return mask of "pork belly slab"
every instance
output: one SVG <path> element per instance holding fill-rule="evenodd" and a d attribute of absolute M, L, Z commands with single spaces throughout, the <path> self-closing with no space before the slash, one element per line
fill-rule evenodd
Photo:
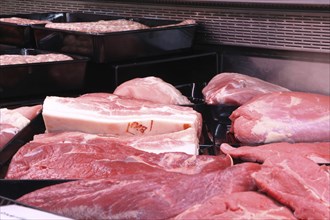
<path fill-rule="evenodd" d="M 264 95 L 252 100 L 235 110 L 230 116 L 232 122 L 231 131 L 240 142 L 247 145 L 268 143 L 277 142 L 330 142 L 330 97 L 325 95 L 300 92 L 278 92 Z"/>
<path fill-rule="evenodd" d="M 219 73 L 210 80 L 206 87 L 202 90 L 205 100 L 205 102 L 211 105 L 217 105 L 222 104 L 231 105 L 235 105 L 239 106 L 260 95 L 273 92 L 286 91 L 290 91 L 285 88 L 278 85 L 267 82 L 258 78 L 242 74 L 236 73 Z"/>
<path fill-rule="evenodd" d="M 262 166 L 261 170 L 257 171 L 253 176 L 259 189 L 267 194 L 279 202 L 293 209 L 295 216 L 299 219 L 330 219 L 330 174 L 323 168 L 307 158 L 292 155 L 286 158 L 276 156 L 267 158 Z"/>
<path fill-rule="evenodd" d="M 330 142 L 301 143 L 293 143 L 282 142 L 278 143 L 274 143 L 256 146 L 242 146 L 235 148 L 225 143 L 221 144 L 220 148 L 222 152 L 229 155 L 234 158 L 239 158 L 244 161 L 263 162 L 270 157 L 277 156 L 281 156 L 286 157 L 286 154 L 293 155 L 299 155 L 320 164 L 330 164 Z"/>
<path fill-rule="evenodd" d="M 201 114 L 188 107 L 184 107 L 173 105 L 158 104 L 150 102 L 131 99 L 119 98 L 117 95 L 101 93 L 99 94 L 88 94 L 77 98 L 51 97 L 46 97 L 43 106 L 43 116 L 45 123 L 47 132 L 68 131 L 81 131 L 86 133 L 103 134 L 128 135 L 151 135 L 168 133 L 180 131 L 191 127 L 195 129 L 197 136 L 201 135 L 202 121 Z"/>
<path fill-rule="evenodd" d="M 75 181 L 48 187 L 32 192 L 21 197 L 18 201 L 49 211 L 76 219 L 167 219 L 174 217 L 190 207 L 198 203 L 216 195 L 228 195 L 234 192 L 248 191 L 256 189 L 251 174 L 260 169 L 260 165 L 252 163 L 246 163 L 233 166 L 221 171 L 208 173 L 202 173 L 195 175 L 188 175 L 166 172 L 165 171 L 151 174 L 127 175 L 120 175 L 110 179 L 87 180 Z"/>
<path fill-rule="evenodd" d="M 76 141 L 71 134 L 67 141 L 63 140 L 58 142 L 54 136 L 50 137 L 50 141 L 46 142 L 47 138 L 41 143 L 36 140 L 24 145 L 14 156 L 11 161 L 5 179 L 72 179 L 95 178 L 110 178 L 117 175 L 153 172 L 157 173 L 163 170 L 170 172 L 177 172 L 191 175 L 206 172 L 212 172 L 224 169 L 233 165 L 231 157 L 227 156 L 195 155 L 190 155 L 183 153 L 162 153 L 158 154 L 150 153 L 136 149 L 118 141 L 117 139 L 98 138 L 87 136 L 76 135 Z M 59 136 L 63 137 L 66 133 L 63 133 Z"/>
<path fill-rule="evenodd" d="M 270 198 L 264 195 L 254 191 L 249 191 L 245 192 L 236 192 L 229 195 L 217 195 L 199 203 L 189 208 L 174 218 L 175 220 L 184 219 L 221 219 L 252 220 L 258 219 L 262 220 L 273 219 L 297 219 L 293 214 L 290 209 L 284 206 L 279 204 Z"/>
<path fill-rule="evenodd" d="M 136 78 L 127 81 L 121 84 L 115 89 L 113 93 L 119 96 L 136 99 L 151 101 L 157 103 L 170 104 L 183 105 L 192 104 L 186 96 L 182 95 L 182 93 L 172 85 L 164 81 L 160 78 L 152 76 L 148 77 L 140 78 Z"/>

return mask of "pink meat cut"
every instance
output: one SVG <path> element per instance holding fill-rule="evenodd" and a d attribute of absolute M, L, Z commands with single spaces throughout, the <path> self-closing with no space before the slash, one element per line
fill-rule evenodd
<path fill-rule="evenodd" d="M 256 189 L 251 174 L 259 170 L 261 165 L 253 163 L 245 163 L 230 167 L 222 171 L 207 173 L 203 173 L 196 175 L 188 175 L 166 172 L 165 171 L 153 174 L 127 175 L 120 175 L 113 178 L 93 180 L 87 180 L 75 181 L 56 185 L 35 191 L 21 197 L 18 201 L 52 212 L 76 219 L 167 219 L 174 217 L 190 207 L 198 203 L 216 195 L 228 195 L 234 192 L 249 191 Z"/>
<path fill-rule="evenodd" d="M 291 155 L 290 157 L 286 158 L 274 156 L 274 157 L 267 158 L 263 165 L 261 170 L 252 175 L 260 189 L 276 200 L 294 210 L 295 216 L 299 219 L 330 219 L 330 174 L 325 170 L 312 161 L 303 157 Z"/>
<path fill-rule="evenodd" d="M 64 143 L 48 142 L 50 143 L 39 143 L 33 141 L 23 146 L 14 156 L 11 161 L 5 179 L 69 179 L 92 178 L 103 178 L 112 177 L 116 175 L 152 172 L 159 172 L 163 170 L 191 175 L 206 172 L 206 173 L 221 170 L 226 168 L 232 166 L 232 160 L 230 156 L 190 155 L 183 153 L 168 153 L 154 154 L 139 150 L 117 142 L 116 140 L 109 139 L 105 140 L 99 139 L 95 139 L 90 143 L 76 143 L 72 142 Z"/>
<path fill-rule="evenodd" d="M 80 132 L 67 132 L 47 133 L 36 135 L 34 137 L 34 142 L 43 143 L 75 143 L 96 144 L 101 141 L 103 142 L 106 141 L 121 143 L 134 148 L 152 153 L 178 152 L 182 152 L 193 155 L 199 155 L 199 140 L 193 128 L 189 128 L 184 130 L 176 132 L 164 134 L 155 135 L 139 136 L 120 136 L 112 135 L 102 136 L 94 134 L 88 134 Z"/>
<path fill-rule="evenodd" d="M 158 104 L 150 102 L 131 99 L 120 98 L 116 95 L 103 93 L 97 94 L 93 93 L 76 98 L 52 97 L 46 97 L 43 106 L 43 118 L 48 132 L 69 131 L 81 131 L 86 133 L 124 135 L 151 135 L 168 133 L 180 131 L 192 127 L 195 131 L 198 137 L 201 135 L 202 119 L 201 114 L 195 111 L 191 108 L 173 105 Z"/>
<path fill-rule="evenodd" d="M 221 144 L 220 148 L 222 152 L 229 155 L 234 158 L 239 158 L 244 161 L 260 162 L 264 162 L 267 158 L 272 157 L 275 155 L 279 156 L 287 154 L 292 155 L 299 155 L 320 164 L 330 164 L 330 142 L 303 143 L 294 143 L 294 144 L 283 142 L 278 143 L 273 143 L 264 145 L 254 146 L 242 146 L 235 148 L 225 143 Z"/>
<path fill-rule="evenodd" d="M 236 73 L 220 73 L 213 77 L 202 91 L 205 99 L 205 102 L 211 105 L 217 105 L 221 104 L 232 105 L 237 105 L 239 106 L 256 97 L 263 94 L 274 92 L 285 91 L 290 91 L 285 88 L 265 81 L 258 78 L 252 77 L 247 75 Z"/>
<path fill-rule="evenodd" d="M 276 142 L 330 142 L 330 97 L 325 95 L 299 92 L 280 92 L 278 93 L 267 94 L 250 101 L 237 109 L 231 114 L 230 118 L 232 122 L 231 131 L 240 142 L 244 144 L 258 144 Z"/>
<path fill-rule="evenodd" d="M 229 195 L 217 195 L 199 203 L 189 208 L 174 218 L 175 220 L 184 219 L 233 219 L 240 220 L 269 219 L 296 219 L 292 212 L 286 207 L 279 204 L 268 197 L 264 195 L 257 192 L 251 191 L 245 192 L 239 192 L 233 193 Z"/>
<path fill-rule="evenodd" d="M 152 76 L 148 77 L 142 78 L 135 78 L 131 80 L 125 82 L 121 84 L 117 87 L 113 93 L 116 95 L 129 98 L 136 99 L 151 101 L 157 103 L 167 104 L 186 105 L 191 103 L 186 96 L 182 95 L 182 93 L 172 85 L 164 81 L 160 78 Z"/>
<path fill-rule="evenodd" d="M 42 107 L 41 105 L 37 105 L 33 106 L 26 106 L 13 109 L 1 108 L 0 111 L 0 149 L 4 147 L 14 136 L 30 123 L 30 121 L 36 117 L 41 111 Z"/>

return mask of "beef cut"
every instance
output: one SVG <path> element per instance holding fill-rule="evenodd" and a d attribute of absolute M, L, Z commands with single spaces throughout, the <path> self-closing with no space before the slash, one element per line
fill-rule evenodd
<path fill-rule="evenodd" d="M 0 149 L 4 147 L 14 136 L 30 123 L 30 121 L 36 117 L 41 111 L 42 107 L 41 105 L 37 105 L 33 106 L 25 106 L 13 109 L 3 108 L 0 109 Z"/>
<path fill-rule="evenodd" d="M 43 118 L 48 132 L 67 131 L 81 131 L 87 133 L 103 134 L 126 135 L 149 135 L 162 134 L 180 131 L 192 127 L 195 131 L 198 137 L 200 136 L 202 127 L 202 119 L 201 114 L 195 111 L 191 108 L 174 105 L 167 105 L 132 99 L 122 98 L 112 94 L 100 93 L 84 95 L 76 98 L 62 97 L 46 97 L 43 106 Z"/>
<path fill-rule="evenodd" d="M 300 92 L 279 92 L 264 95 L 252 100 L 235 110 L 230 116 L 232 122 L 231 131 L 240 142 L 244 144 L 258 144 L 276 142 L 330 142 L 330 97 L 325 95 Z"/>
<path fill-rule="evenodd" d="M 168 219 L 174 217 L 190 207 L 207 199 L 216 195 L 228 195 L 234 192 L 250 191 L 256 189 L 251 174 L 259 170 L 261 165 L 253 163 L 245 163 L 230 167 L 222 171 L 207 173 L 203 173 L 196 175 L 188 175 L 166 172 L 165 171 L 153 174 L 127 175 L 122 175 L 107 179 L 73 181 L 48 187 L 32 192 L 21 197 L 18 201 L 49 211 L 76 219 Z"/>
<path fill-rule="evenodd" d="M 156 135 L 138 136 L 125 136 L 111 135 L 103 136 L 94 134 L 90 134 L 79 132 L 65 132 L 47 133 L 36 135 L 35 134 L 33 142 L 44 143 L 61 143 L 96 144 L 101 141 L 103 142 L 110 141 L 110 143 L 114 141 L 120 143 L 133 147 L 137 149 L 153 153 L 177 152 L 181 152 L 193 155 L 199 155 L 199 140 L 193 128 L 189 128 L 184 130 L 176 132 Z"/>
<path fill-rule="evenodd" d="M 183 105 L 192 104 L 186 96 L 182 95 L 182 93 L 172 85 L 164 81 L 160 78 L 152 76 L 148 77 L 142 78 L 135 78 L 131 80 L 125 82 L 121 84 L 117 87 L 113 93 L 116 95 L 134 99 L 137 99 L 151 101 L 156 103 L 169 104 Z"/>
<path fill-rule="evenodd" d="M 253 176 L 259 189 L 266 193 L 278 201 L 294 210 L 295 216 L 299 219 L 330 219 L 330 174 L 312 161 L 303 157 L 291 155 L 286 158 L 281 157 L 275 156 L 266 159 L 260 170 L 253 174 Z"/>
<path fill-rule="evenodd" d="M 229 155 L 234 158 L 239 158 L 244 161 L 263 162 L 268 158 L 277 155 L 279 156 L 284 155 L 286 158 L 286 154 L 295 155 L 299 155 L 320 164 L 330 164 L 330 142 L 303 143 L 293 143 L 281 142 L 279 143 L 274 143 L 256 146 L 242 146 L 235 148 L 225 143 L 221 144 L 220 148 L 222 152 Z"/>
<path fill-rule="evenodd" d="M 251 99 L 263 94 L 274 92 L 285 91 L 290 91 L 285 88 L 265 81 L 258 78 L 252 77 L 247 75 L 236 73 L 219 73 L 210 80 L 206 87 L 202 90 L 206 103 L 213 105 L 225 104 L 228 105 L 235 105 L 239 106 L 245 103 Z"/>
<path fill-rule="evenodd" d="M 201 173 L 205 173 L 217 171 L 232 166 L 232 160 L 230 156 L 190 155 L 183 153 L 162 153 L 158 154 L 150 153 L 136 149 L 111 139 L 104 140 L 105 139 L 93 139 L 92 143 L 85 142 L 77 143 L 73 141 L 58 143 L 54 141 L 46 143 L 40 143 L 32 141 L 22 147 L 14 156 L 11 161 L 5 179 L 72 179 L 95 178 L 111 178 L 116 175 L 142 173 L 153 172 L 157 173 L 163 170 L 170 172 L 182 173 L 191 175 Z"/>
<path fill-rule="evenodd" d="M 287 207 L 278 204 L 278 203 L 266 196 L 257 192 L 251 191 L 245 192 L 236 192 L 229 195 L 217 195 L 199 203 L 189 208 L 174 218 L 175 220 L 182 219 L 221 219 L 252 220 L 259 219 L 263 220 L 270 219 L 297 219 L 293 214 Z"/>

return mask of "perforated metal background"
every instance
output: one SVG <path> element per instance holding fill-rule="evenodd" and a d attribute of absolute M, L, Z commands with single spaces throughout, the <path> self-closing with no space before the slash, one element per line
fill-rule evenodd
<path fill-rule="evenodd" d="M 176 20 L 189 19 L 195 19 L 200 25 L 198 30 L 196 42 L 201 43 L 224 45 L 247 46 L 251 47 L 262 48 L 329 53 L 330 49 L 330 14 L 325 11 L 284 9 L 251 8 L 240 9 L 236 7 L 231 7 L 191 5 L 178 5 L 150 4 L 116 3 L 109 1 L 98 2 L 86 1 L 62 1 L 30 0 L 2 0 L 0 3 L 0 14 L 15 14 L 19 13 L 81 11 L 88 13 L 108 14 L 131 17 L 142 17 L 162 19 L 172 19 Z"/>

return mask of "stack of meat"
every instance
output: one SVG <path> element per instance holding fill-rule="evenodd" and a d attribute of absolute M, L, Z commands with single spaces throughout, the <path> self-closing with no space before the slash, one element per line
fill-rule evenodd
<path fill-rule="evenodd" d="M 190 108 L 147 101 L 139 93 L 139 100 L 111 94 L 88 94 L 75 98 L 47 97 L 44 103 L 43 112 L 47 133 L 35 136 L 34 140 L 22 147 L 12 160 L 6 178 L 11 179 L 26 179 L 61 178 L 77 180 L 40 189 L 23 196 L 18 201 L 49 211 L 76 219 L 240 219 L 330 219 L 330 173 L 328 167 L 322 164 L 330 162 L 330 143 L 323 126 L 328 126 L 323 119 L 328 117 L 329 110 L 323 106 L 330 103 L 320 95 L 286 91 L 267 93 L 251 99 L 232 113 L 233 124 L 242 113 L 242 109 L 257 100 L 257 107 L 247 109 L 262 120 L 271 118 L 278 113 L 276 107 L 272 106 L 274 114 L 263 115 L 263 106 L 260 100 L 272 96 L 274 102 L 281 102 L 286 114 L 280 114 L 281 124 L 301 120 L 299 129 L 291 129 L 290 135 L 274 135 L 291 139 L 273 139 L 274 130 L 267 130 L 273 123 L 266 124 L 265 131 L 271 132 L 269 137 L 246 129 L 253 137 L 250 146 L 235 148 L 225 144 L 221 146 L 222 154 L 213 156 L 209 155 L 190 155 L 184 152 L 152 152 L 158 145 L 172 148 L 183 143 L 179 136 L 173 136 L 179 132 L 190 133 L 197 138 L 201 132 L 201 115 Z M 312 125 L 314 121 L 320 124 L 318 136 L 298 139 L 305 124 Z M 315 120 L 314 114 L 306 116 L 307 108 L 298 108 L 306 100 L 310 101 L 319 120 Z M 232 132 L 239 134 L 236 130 L 241 124 L 234 124 Z M 233 164 L 232 158 L 240 159 L 239 163 Z M 263 146 L 269 140 L 274 143 Z M 301 140 L 308 143 L 295 143 Z M 252 122 L 255 117 L 248 117 Z M 285 96 L 290 98 L 273 98 Z M 290 144 L 285 141 L 296 142 Z"/>
<path fill-rule="evenodd" d="M 44 20 L 39 20 L 26 18 L 16 17 L 9 17 L 7 18 L 0 18 L 0 22 L 13 23 L 13 24 L 24 25 L 43 24 L 49 23 L 52 21 Z"/>
<path fill-rule="evenodd" d="M 33 63 L 48 62 L 63 61 L 72 60 L 73 58 L 67 55 L 62 54 L 48 53 L 47 54 L 29 55 L 18 55 L 8 54 L 0 55 L 0 66 L 3 65 L 7 65 L 24 64 Z"/>

